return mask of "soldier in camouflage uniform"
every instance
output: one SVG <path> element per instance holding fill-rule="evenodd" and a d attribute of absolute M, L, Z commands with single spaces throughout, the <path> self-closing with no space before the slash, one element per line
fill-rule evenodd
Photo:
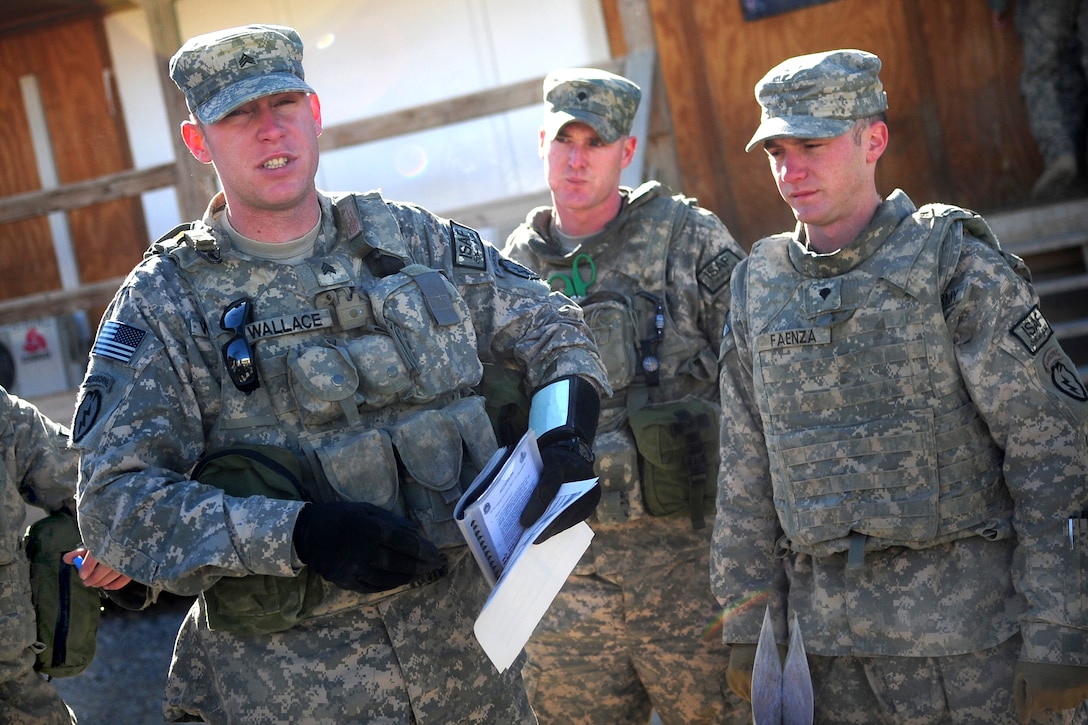
<path fill-rule="evenodd" d="M 224 191 L 212 198 L 202 221 L 183 225 L 159 240 L 121 286 L 103 318 L 80 393 L 71 439 L 82 453 L 78 498 L 81 526 L 100 557 L 148 586 L 151 597 L 163 590 L 199 596 L 178 633 L 163 708 L 167 721 L 356 723 L 535 723 L 517 664 L 500 675 L 486 658 L 471 629 L 489 589 L 451 517 L 460 494 L 497 447 L 482 401 L 472 393 L 484 361 L 514 366 L 557 410 L 544 406 L 538 438 L 544 465 L 530 519 L 562 482 L 592 476 L 588 452 L 607 380 L 579 310 L 523 267 L 503 258 L 474 231 L 409 204 L 386 202 L 377 194 L 327 194 L 314 188 L 321 118 L 318 97 L 304 80 L 301 39 L 291 27 L 256 25 L 201 35 L 186 42 L 171 60 L 171 74 L 192 111 L 181 132 L 194 158 L 214 165 Z M 570 524 L 589 516 L 597 500 L 589 495 L 587 509 L 571 511 Z"/>
<path fill-rule="evenodd" d="M 0 725 L 67 725 L 77 720 L 59 694 L 34 668 L 36 629 L 31 593 L 29 563 L 22 546 L 27 503 L 51 513 L 65 511 L 74 515 L 78 455 L 67 447 L 68 430 L 44 416 L 37 408 L 0 387 L 0 456 L 3 460 L 0 476 L 0 605 Z M 86 557 L 80 577 L 91 586 L 120 590 L 129 581 L 98 562 L 88 552 L 76 550 Z M 69 552 L 65 557 L 70 564 L 77 552 Z"/>
<path fill-rule="evenodd" d="M 529 641 L 526 674 L 534 708 L 543 723 L 646 723 L 653 708 L 664 722 L 680 724 L 746 722 L 749 709 L 723 686 L 728 652 L 712 629 L 718 609 L 707 580 L 710 533 L 712 527 L 718 419 L 716 355 L 729 305 L 729 274 L 744 252 L 716 216 L 651 180 L 635 189 L 619 186 L 620 172 L 632 161 L 637 139 L 629 134 L 641 93 L 636 83 L 597 69 L 574 68 L 551 71 L 544 83 L 545 117 L 538 141 L 554 206 L 534 209 L 508 239 L 503 253 L 548 277 L 554 289 L 575 297 L 593 331 L 615 395 L 604 402 L 594 451 L 604 496 L 591 523 L 596 534 L 588 551 Z"/>
<path fill-rule="evenodd" d="M 1078 164 L 1083 159 L 1088 108 L 1086 89 L 1088 69 L 1088 0 L 1016 0 L 1015 24 L 1022 43 L 1023 65 L 1020 81 L 1020 90 L 1025 102 L 1030 128 L 1044 162 L 1044 170 L 1033 186 L 1032 196 L 1038 200 L 1051 200 L 1067 196 L 1075 191 L 1074 183 L 1078 175 Z M 1007 15 L 1012 0 L 989 0 L 989 4 L 999 22 Z"/>
<path fill-rule="evenodd" d="M 889 143 L 879 58 L 861 50 L 838 50 L 792 58 L 770 70 L 755 87 L 763 118 L 747 149 L 764 148 L 781 195 L 799 220 L 795 231 L 759 240 L 733 273 L 730 327 L 722 346 L 721 398 L 725 420 L 711 575 L 713 588 L 725 610 L 724 638 L 733 645 L 729 673 L 731 687 L 749 696 L 754 650 L 765 609 L 769 608 L 778 644 L 787 643 L 787 622 L 799 622 L 812 673 L 817 722 L 874 723 L 1066 721 L 1088 693 L 1088 444 L 1088 393 L 1044 317 L 1021 259 L 1002 253 L 982 217 L 957 207 L 933 204 L 917 209 L 900 189 L 881 199 L 875 184 L 875 165 Z"/>

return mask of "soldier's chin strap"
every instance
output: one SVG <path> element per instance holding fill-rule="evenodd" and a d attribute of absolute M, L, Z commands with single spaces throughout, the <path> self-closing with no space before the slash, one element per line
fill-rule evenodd
<path fill-rule="evenodd" d="M 549 383 L 535 392 L 531 399 L 528 426 L 534 432 L 540 448 L 559 443 L 572 444 L 587 451 L 589 461 L 594 460 L 589 449 L 595 437 L 600 410 L 599 394 L 590 382 L 580 376 L 569 376 Z"/>

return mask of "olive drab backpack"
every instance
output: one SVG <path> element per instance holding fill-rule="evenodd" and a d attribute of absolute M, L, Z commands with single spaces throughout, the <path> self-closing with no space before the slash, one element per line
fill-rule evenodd
<path fill-rule="evenodd" d="M 36 670 L 51 677 L 68 677 L 80 674 L 93 660 L 96 650 L 96 637 L 102 609 L 102 597 L 99 590 L 84 586 L 80 580 L 76 567 L 63 561 L 63 555 L 81 545 L 82 541 L 76 520 L 69 514 L 60 511 L 37 521 L 28 528 L 24 538 L 26 553 L 30 563 L 31 592 L 36 618 Z"/>

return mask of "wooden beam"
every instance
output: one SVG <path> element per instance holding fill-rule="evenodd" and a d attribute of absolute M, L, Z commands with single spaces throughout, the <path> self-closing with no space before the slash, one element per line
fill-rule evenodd
<path fill-rule="evenodd" d="M 93 283 L 85 284 L 74 290 L 56 290 L 0 302 L 0 326 L 40 318 L 57 316 L 74 312 L 104 308 L 111 300 L 124 278 L 120 277 Z"/>
<path fill-rule="evenodd" d="M 177 177 L 177 166 L 171 163 L 138 170 L 130 170 L 45 190 L 8 196 L 0 198 L 0 224 L 13 222 L 58 211 L 65 211 L 138 195 L 142 192 L 175 184 Z"/>
<path fill-rule="evenodd" d="M 540 77 L 525 81 L 456 97 L 407 109 L 395 111 L 324 129 L 319 141 L 323 152 L 467 121 L 542 103 L 542 86 L 544 78 Z M 622 72 L 621 63 L 614 60 L 598 63 L 596 67 L 618 73 Z"/>

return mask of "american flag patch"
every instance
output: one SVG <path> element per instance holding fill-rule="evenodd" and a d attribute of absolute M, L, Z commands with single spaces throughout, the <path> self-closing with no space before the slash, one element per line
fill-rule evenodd
<path fill-rule="evenodd" d="M 92 353 L 101 357 L 114 359 L 126 364 L 130 363 L 134 354 L 145 336 L 146 331 L 115 321 L 107 321 L 93 346 Z"/>

